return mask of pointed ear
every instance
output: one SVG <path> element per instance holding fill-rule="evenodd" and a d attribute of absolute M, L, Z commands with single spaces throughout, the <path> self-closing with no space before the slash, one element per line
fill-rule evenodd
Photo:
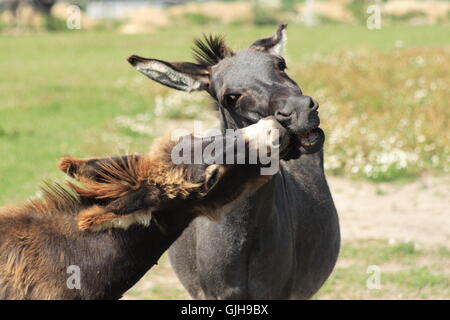
<path fill-rule="evenodd" d="M 283 54 L 283 50 L 287 40 L 286 32 L 287 24 L 280 24 L 275 34 L 269 37 L 260 39 L 254 42 L 249 48 L 253 49 L 270 53 L 270 54 L 281 55 Z"/>
<path fill-rule="evenodd" d="M 209 166 L 208 166 L 205 172 L 205 179 L 203 187 L 202 196 L 206 196 L 218 183 L 222 178 L 225 172 L 225 170 L 224 166 L 217 164 L 213 164 Z"/>
<path fill-rule="evenodd" d="M 139 71 L 151 79 L 162 84 L 175 89 L 189 92 L 197 90 L 204 90 L 208 88 L 209 84 L 209 68 L 197 64 L 186 62 L 178 62 L 170 63 L 165 61 L 154 59 L 149 59 L 133 55 L 128 58 L 128 62 Z"/>

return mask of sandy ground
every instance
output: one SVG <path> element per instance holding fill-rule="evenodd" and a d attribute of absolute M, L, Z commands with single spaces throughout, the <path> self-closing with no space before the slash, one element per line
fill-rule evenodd
<path fill-rule="evenodd" d="M 414 182 L 405 184 L 397 184 L 387 183 L 375 184 L 359 181 L 353 181 L 343 178 L 329 177 L 328 180 L 340 218 L 342 237 L 343 241 L 357 239 L 388 239 L 392 242 L 399 241 L 412 241 L 419 246 L 450 245 L 450 176 L 440 177 L 424 176 Z"/>
<path fill-rule="evenodd" d="M 327 177 L 340 218 L 342 241 L 344 242 L 361 239 L 387 239 L 391 243 L 407 241 L 413 241 L 416 248 L 443 246 L 450 247 L 450 176 L 442 177 L 423 176 L 416 181 L 404 184 L 383 183 L 375 184 L 364 181 L 355 181 L 344 178 L 334 177 Z M 173 272 L 168 262 L 167 255 L 164 255 L 159 264 L 148 273 L 122 298 L 127 299 L 190 299 Z"/>

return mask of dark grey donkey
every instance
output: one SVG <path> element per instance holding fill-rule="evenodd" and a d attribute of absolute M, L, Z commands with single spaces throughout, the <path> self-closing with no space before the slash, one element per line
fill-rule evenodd
<path fill-rule="evenodd" d="M 135 68 L 153 80 L 172 88 L 185 91 L 204 90 L 214 98 L 219 112 L 222 130 L 245 127 L 273 114 L 281 124 L 290 131 L 298 145 L 297 153 L 288 156 L 294 160 L 281 161 L 280 170 L 269 183 L 228 208 L 228 213 L 217 223 L 201 217 L 194 220 L 181 236 L 171 247 L 169 252 L 171 264 L 182 283 L 192 297 L 198 299 L 309 299 L 316 293 L 331 273 L 337 260 L 340 244 L 340 235 L 338 217 L 324 174 L 322 148 L 324 140 L 323 130 L 319 129 L 318 103 L 308 96 L 304 95 L 296 83 L 286 74 L 286 63 L 282 55 L 282 50 L 286 40 L 286 25 L 281 25 L 273 36 L 256 41 L 246 50 L 235 52 L 228 48 L 221 37 L 205 37 L 204 41 L 196 41 L 195 55 L 197 63 L 171 62 L 132 56 L 128 60 Z"/>

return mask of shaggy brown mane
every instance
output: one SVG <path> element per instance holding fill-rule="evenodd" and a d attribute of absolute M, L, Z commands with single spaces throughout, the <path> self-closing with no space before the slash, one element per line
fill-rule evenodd
<path fill-rule="evenodd" d="M 137 189 L 143 181 L 139 174 L 139 158 L 134 155 L 127 157 L 127 161 L 122 160 L 118 163 L 114 161 L 103 162 L 99 163 L 99 168 L 95 173 L 102 178 L 100 182 L 83 176 L 76 176 L 77 180 L 83 184 L 80 186 L 71 182 L 67 182 L 71 189 L 75 190 L 77 194 L 83 197 L 100 199 L 107 198 L 118 198 L 125 195 L 129 191 Z"/>
<path fill-rule="evenodd" d="M 63 212 L 68 213 L 77 213 L 84 208 L 83 199 L 116 199 L 122 197 L 146 184 L 152 184 L 160 188 L 165 196 L 169 198 L 185 198 L 201 184 L 191 182 L 189 168 L 185 166 L 173 164 L 171 160 L 171 149 L 176 142 L 171 141 L 167 138 L 156 140 L 152 148 L 152 152 L 143 156 L 130 156 L 120 162 L 110 161 L 100 162 L 96 173 L 100 176 L 100 181 L 81 176 L 76 176 L 77 183 L 66 181 L 65 185 L 55 182 L 45 182 L 41 188 L 42 196 L 37 199 L 31 199 L 25 204 L 14 209 L 21 211 L 31 211 L 47 215 Z M 73 158 L 68 157 L 61 159 L 60 168 L 65 165 L 65 161 L 70 162 Z"/>
<path fill-rule="evenodd" d="M 77 213 L 81 208 L 81 204 L 79 194 L 76 193 L 75 189 L 61 185 L 60 183 L 54 182 L 44 182 L 44 186 L 40 187 L 40 191 L 42 192 L 42 197 L 38 199 L 31 199 L 22 207 L 26 211 L 34 211 L 41 214 L 53 214 L 62 212 L 69 213 Z"/>
<path fill-rule="evenodd" d="M 132 191 L 137 189 L 146 184 L 151 184 L 160 188 L 165 196 L 169 198 L 187 198 L 193 189 L 198 188 L 200 184 L 191 182 L 189 167 L 182 165 L 175 165 L 171 159 L 171 151 L 176 142 L 168 140 L 168 138 L 159 139 L 153 144 L 151 153 L 143 156 L 128 156 L 126 161 L 117 162 L 111 161 L 100 162 L 98 173 L 101 177 L 101 182 L 80 176 L 76 179 L 83 183 L 81 187 L 68 181 L 69 186 L 76 191 L 79 195 L 83 197 L 100 199 L 105 198 L 119 198 Z"/>
<path fill-rule="evenodd" d="M 234 54 L 231 49 L 226 46 L 224 37 L 220 35 L 212 36 L 214 35 L 207 35 L 203 34 L 204 39 L 198 39 L 194 40 L 194 48 L 192 49 L 194 57 L 198 64 L 207 67 L 213 66 L 226 57 Z"/>

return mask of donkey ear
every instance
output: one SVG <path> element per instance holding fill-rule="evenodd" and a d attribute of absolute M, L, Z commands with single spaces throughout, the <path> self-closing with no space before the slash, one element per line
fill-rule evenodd
<path fill-rule="evenodd" d="M 128 58 L 128 62 L 139 71 L 151 79 L 162 84 L 175 89 L 190 92 L 196 90 L 204 90 L 208 88 L 209 82 L 209 72 L 208 68 L 197 64 L 186 62 L 180 62 L 170 63 L 165 61 L 154 59 L 150 59 L 133 55 Z"/>
<path fill-rule="evenodd" d="M 285 44 L 287 40 L 286 32 L 287 24 L 280 24 L 275 34 L 269 37 L 263 38 L 256 41 L 249 47 L 252 49 L 262 51 L 277 55 L 282 55 Z"/>

